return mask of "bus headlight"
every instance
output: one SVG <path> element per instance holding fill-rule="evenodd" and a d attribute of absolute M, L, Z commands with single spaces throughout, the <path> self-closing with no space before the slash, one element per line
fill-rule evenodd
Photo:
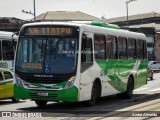
<path fill-rule="evenodd" d="M 64 87 L 64 89 L 68 89 L 68 88 L 72 87 L 75 79 L 74 75 L 73 77 L 72 77 L 69 79 Z"/>
<path fill-rule="evenodd" d="M 16 74 L 15 78 L 16 80 L 16 84 L 19 86 L 24 87 L 23 84 L 23 83 L 22 79 L 18 76 Z"/>
<path fill-rule="evenodd" d="M 23 81 L 20 77 L 16 75 L 16 84 L 21 87 L 28 88 L 30 88 L 30 84 L 27 82 Z"/>

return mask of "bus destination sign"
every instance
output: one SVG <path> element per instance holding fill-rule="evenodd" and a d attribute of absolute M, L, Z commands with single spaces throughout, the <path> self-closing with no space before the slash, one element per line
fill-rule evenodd
<path fill-rule="evenodd" d="M 73 31 L 73 28 L 67 27 L 29 27 L 25 29 L 25 35 L 55 35 L 62 36 L 60 35 L 65 36 L 71 36 Z"/>

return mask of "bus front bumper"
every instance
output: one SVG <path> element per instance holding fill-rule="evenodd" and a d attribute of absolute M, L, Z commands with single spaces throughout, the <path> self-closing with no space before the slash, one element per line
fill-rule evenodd
<path fill-rule="evenodd" d="M 78 88 L 74 86 L 71 87 L 71 88 L 60 90 L 51 90 L 53 91 L 49 90 L 51 91 L 47 90 L 48 91 L 44 90 L 32 90 L 28 89 L 18 86 L 15 84 L 14 85 L 14 97 L 18 99 L 24 99 L 39 100 L 55 101 L 73 102 L 77 102 L 78 100 Z"/>

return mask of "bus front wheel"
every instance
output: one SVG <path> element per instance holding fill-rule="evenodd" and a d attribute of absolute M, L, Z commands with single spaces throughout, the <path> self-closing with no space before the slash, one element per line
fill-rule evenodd
<path fill-rule="evenodd" d="M 91 99 L 87 101 L 86 100 L 87 106 L 94 106 L 97 102 L 98 95 L 97 94 L 98 92 L 97 91 L 98 89 L 96 84 L 94 83 L 92 88 L 91 95 Z"/>
<path fill-rule="evenodd" d="M 41 100 L 35 100 L 35 102 L 38 106 L 42 107 L 47 105 L 47 101 Z"/>

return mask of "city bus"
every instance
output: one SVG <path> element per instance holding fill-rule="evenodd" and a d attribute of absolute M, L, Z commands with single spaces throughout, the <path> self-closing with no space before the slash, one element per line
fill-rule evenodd
<path fill-rule="evenodd" d="M 132 32 L 125 30 L 121 30 L 118 26 L 103 23 L 95 22 L 88 24 L 84 24 L 69 22 L 42 22 L 38 23 L 31 23 L 23 25 L 20 31 L 15 61 L 14 91 L 15 98 L 20 99 L 32 99 L 39 106 L 46 106 L 48 101 L 61 102 L 84 102 L 86 105 L 91 106 L 95 105 L 100 97 L 112 95 L 117 95 L 118 97 L 131 98 L 133 93 L 133 90 L 146 84 L 147 84 L 147 61 L 146 38 L 145 34 Z"/>
<path fill-rule="evenodd" d="M 12 32 L 0 31 L 0 68 L 13 69 L 14 67 L 14 58 L 16 47 L 17 42 L 18 38 L 18 36 L 14 33 Z"/>

